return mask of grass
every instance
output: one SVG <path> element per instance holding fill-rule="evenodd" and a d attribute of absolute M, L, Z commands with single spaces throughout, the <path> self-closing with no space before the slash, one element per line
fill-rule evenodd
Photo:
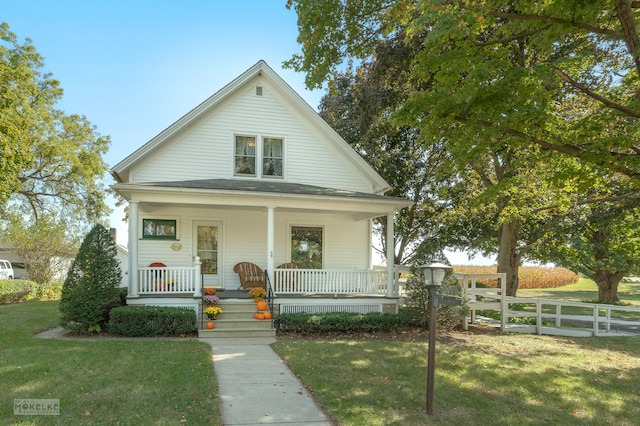
<path fill-rule="evenodd" d="M 594 281 L 586 278 L 581 278 L 578 283 L 555 288 L 533 289 L 519 289 L 516 296 L 523 297 L 533 297 L 559 299 L 569 301 L 583 302 L 592 303 L 598 299 L 598 290 Z M 620 282 L 618 289 L 618 296 L 621 302 L 630 306 L 640 307 L 640 283 Z"/>
<path fill-rule="evenodd" d="M 34 302 L 0 306 L 0 425 L 123 425 L 138 424 L 153 425 L 200 424 L 221 424 L 210 347 L 193 339 L 170 339 L 150 338 L 128 339 L 85 338 L 60 340 L 35 338 L 34 333 L 56 326 L 59 321 L 58 302 Z M 60 416 L 15 416 L 13 412 L 13 399 L 60 399 Z"/>
<path fill-rule="evenodd" d="M 640 417 L 640 338 L 566 338 L 485 332 L 458 332 L 439 338 L 437 344 L 434 401 L 435 415 L 426 416 L 426 380 L 427 346 L 423 335 L 414 340 L 364 339 L 305 340 L 297 339 L 280 339 L 273 346 L 310 389 L 329 415 L 340 425 L 479 425 L 483 424 L 502 425 L 590 425 L 635 425 Z"/>

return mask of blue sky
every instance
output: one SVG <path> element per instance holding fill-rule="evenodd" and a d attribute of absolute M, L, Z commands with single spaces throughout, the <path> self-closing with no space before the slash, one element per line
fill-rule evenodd
<path fill-rule="evenodd" d="M 69 0 L 5 0 L 0 8 L 0 22 L 7 22 L 20 41 L 30 38 L 37 51 L 45 58 L 44 71 L 51 72 L 64 89 L 64 95 L 57 107 L 67 113 L 85 115 L 100 134 L 111 136 L 111 147 L 104 161 L 113 166 L 261 59 L 265 61 L 316 110 L 323 90 L 305 90 L 303 74 L 282 68 L 282 63 L 300 51 L 297 41 L 297 18 L 295 12 L 286 9 L 286 0 L 184 0 L 180 1 L 148 0 L 73 1 Z M 126 224 L 122 223 L 122 211 L 115 211 L 111 218 L 111 226 L 118 228 L 118 243 L 126 244 Z M 468 263 L 465 255 L 458 263 Z"/>

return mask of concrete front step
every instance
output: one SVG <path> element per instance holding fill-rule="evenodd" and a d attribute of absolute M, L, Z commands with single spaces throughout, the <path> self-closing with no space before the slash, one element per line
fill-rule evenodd
<path fill-rule="evenodd" d="M 253 316 L 257 311 L 256 302 L 248 300 L 224 300 L 217 305 L 224 310 L 214 322 L 214 330 L 206 329 L 206 324 L 209 320 L 205 317 L 199 321 L 199 337 L 236 337 L 240 338 L 249 337 L 275 337 L 275 329 L 273 329 L 271 320 L 256 320 Z"/>
<path fill-rule="evenodd" d="M 211 330 L 206 329 L 202 329 L 198 330 L 198 337 L 205 338 L 211 337 L 214 338 L 237 338 L 260 337 L 275 337 L 276 333 L 275 329 L 240 329 L 224 330 L 220 330 L 216 327 L 215 329 Z"/>

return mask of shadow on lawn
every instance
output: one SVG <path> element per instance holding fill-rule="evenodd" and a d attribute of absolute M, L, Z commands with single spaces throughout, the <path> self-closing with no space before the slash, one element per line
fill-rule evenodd
<path fill-rule="evenodd" d="M 416 425 L 421 424 L 484 424 L 500 425 L 575 424 L 635 424 L 640 415 L 637 384 L 640 379 L 640 361 L 635 351 L 639 347 L 621 339 L 611 350 L 605 350 L 609 338 L 575 339 L 495 333 L 489 334 L 453 333 L 438 339 L 436 351 L 435 414 L 429 417 L 425 415 L 427 343 L 421 342 L 380 340 L 292 341 L 277 342 L 276 346 L 295 348 L 291 353 L 283 347 L 287 361 L 311 389 L 328 413 L 342 424 Z"/>

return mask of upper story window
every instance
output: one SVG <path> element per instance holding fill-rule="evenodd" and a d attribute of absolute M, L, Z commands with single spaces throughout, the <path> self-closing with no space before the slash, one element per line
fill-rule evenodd
<path fill-rule="evenodd" d="M 234 164 L 234 175 L 238 176 L 279 178 L 283 177 L 283 138 L 271 137 L 264 137 L 237 135 L 235 137 Z M 259 164 L 262 164 L 261 169 Z"/>
<path fill-rule="evenodd" d="M 283 177 L 283 142 L 282 138 L 269 138 L 265 137 L 263 140 L 263 176 Z"/>
<path fill-rule="evenodd" d="M 236 135 L 235 140 L 235 165 L 234 174 L 246 176 L 256 176 L 256 138 L 253 136 L 244 136 Z"/>

